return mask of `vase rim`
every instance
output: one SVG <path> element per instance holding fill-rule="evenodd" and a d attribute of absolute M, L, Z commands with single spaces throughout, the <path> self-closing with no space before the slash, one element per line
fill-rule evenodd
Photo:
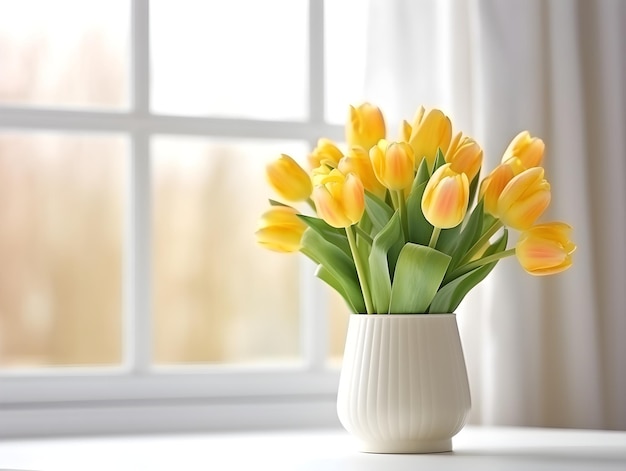
<path fill-rule="evenodd" d="M 419 313 L 411 314 L 407 313 L 397 314 L 376 314 L 354 313 L 349 314 L 352 316 L 377 317 L 391 318 L 412 317 L 444 317 L 451 316 L 456 317 L 456 313 Z"/>

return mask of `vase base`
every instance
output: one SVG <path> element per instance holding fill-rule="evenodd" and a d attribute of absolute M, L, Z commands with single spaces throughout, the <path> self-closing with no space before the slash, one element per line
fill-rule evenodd
<path fill-rule="evenodd" d="M 448 452 L 452 451 L 452 439 L 443 439 L 441 440 L 422 440 L 418 441 L 410 440 L 372 442 L 361 442 L 359 449 L 361 452 L 368 453 L 391 454 L 415 454 L 438 453 Z"/>

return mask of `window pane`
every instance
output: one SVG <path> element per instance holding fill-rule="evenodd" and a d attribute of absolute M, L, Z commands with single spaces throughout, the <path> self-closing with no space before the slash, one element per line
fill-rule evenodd
<path fill-rule="evenodd" d="M 328 1 L 324 3 L 325 23 L 325 69 L 326 91 L 325 102 L 326 118 L 330 123 L 341 124 L 345 122 L 350 104 L 357 104 L 364 101 L 365 70 L 367 49 L 366 36 L 368 3 L 361 0 L 342 0 L 340 1 Z"/>
<path fill-rule="evenodd" d="M 264 165 L 284 151 L 294 156 L 306 156 L 307 146 L 300 142 L 229 141 L 166 137 L 153 139 L 153 236 L 154 264 L 153 279 L 154 343 L 155 359 L 157 363 L 256 362 L 270 360 L 292 360 L 299 357 L 299 285 L 298 264 L 301 254 L 284 254 L 267 251 L 256 244 L 254 234 L 259 217 L 268 206 L 268 199 L 271 195 L 264 174 Z"/>
<path fill-rule="evenodd" d="M 153 80 L 152 85 L 152 111 L 167 114 L 180 114 L 269 119 L 304 119 L 307 113 L 308 30 L 307 0 L 239 0 L 202 2 L 190 0 L 163 0 L 151 3 L 151 45 Z"/>
<path fill-rule="evenodd" d="M 123 137 L 0 132 L 0 367 L 59 365 L 96 365 L 120 363 L 122 358 L 121 309 L 121 256 L 123 191 L 126 174 L 127 143 Z"/>
<path fill-rule="evenodd" d="M 0 0 L 0 103 L 26 105 L 113 108 L 126 107 L 128 102 L 129 1 L 37 0 Z"/>
<path fill-rule="evenodd" d="M 343 356 L 344 349 L 350 310 L 341 296 L 334 290 L 328 288 L 330 292 L 329 299 L 328 319 L 329 331 L 329 346 L 328 359 L 329 365 L 335 367 L 340 366 Z"/>

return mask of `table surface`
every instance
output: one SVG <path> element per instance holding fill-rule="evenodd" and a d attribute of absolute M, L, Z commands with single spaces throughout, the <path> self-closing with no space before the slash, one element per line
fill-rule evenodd
<path fill-rule="evenodd" d="M 238 433 L 86 437 L 8 440 L 0 441 L 0 470 L 76 471 L 205 470 L 309 470 L 340 471 L 477 470 L 534 470 L 626 470 L 626 432 L 466 426 L 453 440 L 454 451 L 450 453 L 419 455 L 384 455 L 360 453 L 349 435 L 341 429 L 245 432 Z"/>

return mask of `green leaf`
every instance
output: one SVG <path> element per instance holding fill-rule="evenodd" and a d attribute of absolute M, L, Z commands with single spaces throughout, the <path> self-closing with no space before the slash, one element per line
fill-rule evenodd
<path fill-rule="evenodd" d="M 426 313 L 442 281 L 451 258 L 447 255 L 428 247 L 410 243 L 406 243 L 399 255 L 392 285 L 389 313 Z"/>
<path fill-rule="evenodd" d="M 373 225 L 372 221 L 367 212 L 364 212 L 362 217 L 360 221 L 358 222 L 357 226 L 366 233 L 368 234 L 372 234 L 373 230 Z"/>
<path fill-rule="evenodd" d="M 478 187 L 480 180 L 480 170 L 470 183 L 469 191 L 468 208 L 468 212 L 471 207 L 473 203 Z"/>
<path fill-rule="evenodd" d="M 271 199 L 269 199 L 270 206 L 279 206 L 290 207 L 290 206 L 281 202 Z"/>
<path fill-rule="evenodd" d="M 423 159 L 420 164 L 418 168 L 417 173 L 412 186 L 412 190 L 422 184 L 428 181 L 430 177 L 430 173 L 429 173 L 427 161 Z"/>
<path fill-rule="evenodd" d="M 409 241 L 421 245 L 428 245 L 433 229 L 433 227 L 426 219 L 423 214 L 421 207 L 421 201 L 427 182 L 423 182 L 412 190 L 407 200 L 408 225 L 409 232 L 408 237 Z"/>
<path fill-rule="evenodd" d="M 446 164 L 445 158 L 441 149 L 439 148 L 438 147 L 434 163 L 434 166 L 431 174 L 435 172 L 438 168 L 445 164 Z"/>
<path fill-rule="evenodd" d="M 462 230 L 452 253 L 452 260 L 448 271 L 454 270 L 470 248 L 479 240 L 482 233 L 484 209 L 483 206 L 483 201 L 481 201 L 474 209 Z"/>
<path fill-rule="evenodd" d="M 323 220 L 319 218 L 298 214 L 297 216 L 310 228 L 316 232 L 326 240 L 344 251 L 348 257 L 351 257 L 351 253 L 345 230 L 339 229 L 331 226 Z"/>
<path fill-rule="evenodd" d="M 482 266 L 464 274 L 443 286 L 438 292 L 434 298 L 429 308 L 429 313 L 451 313 L 455 311 L 466 295 L 490 273 L 496 265 L 497 261 Z M 490 255 L 505 249 L 508 241 L 508 232 L 506 232 L 492 245 L 488 248 L 486 255 Z"/>
<path fill-rule="evenodd" d="M 483 233 L 494 224 L 497 220 L 497 218 L 496 218 L 490 214 L 484 212 L 482 228 L 481 229 L 481 233 Z"/>
<path fill-rule="evenodd" d="M 435 313 L 451 313 L 455 311 L 460 303 L 469 292 L 488 275 L 498 262 L 493 262 L 490 264 L 477 268 L 447 284 L 438 291 L 431 304 L 428 312 Z"/>
<path fill-rule="evenodd" d="M 357 313 L 364 312 L 364 305 L 360 310 L 353 304 L 352 300 L 345 291 L 343 286 L 339 282 L 323 265 L 318 265 L 315 274 L 316 278 L 317 277 L 328 284 L 332 288 L 342 297 L 348 306 L 352 313 Z"/>
<path fill-rule="evenodd" d="M 451 255 L 454 249 L 457 244 L 459 235 L 461 232 L 461 224 L 460 224 L 452 228 L 446 229 L 441 230 L 436 246 L 436 249 L 444 253 Z"/>
<path fill-rule="evenodd" d="M 391 248 L 398 244 L 402 245 L 403 241 L 403 236 L 400 218 L 397 211 L 387 224 L 374 239 L 369 257 L 370 279 L 370 289 L 375 312 L 380 314 L 389 312 L 389 304 L 391 293 L 391 275 L 395 267 L 397 254 L 389 253 Z"/>
<path fill-rule="evenodd" d="M 374 232 L 377 233 L 386 225 L 393 215 L 394 211 L 389 205 L 372 193 L 366 190 L 365 193 L 365 210 L 372 223 Z"/>
<path fill-rule="evenodd" d="M 323 266 L 342 287 L 342 292 L 349 300 L 349 304 L 355 307 L 360 312 L 365 312 L 365 304 L 358 279 L 354 262 L 344 251 L 325 238 L 311 227 L 308 227 L 305 231 L 302 237 L 300 251 L 315 262 Z"/>
<path fill-rule="evenodd" d="M 508 229 L 504 228 L 503 233 L 494 243 L 490 245 L 483 255 L 485 257 L 505 250 L 508 242 Z"/>

